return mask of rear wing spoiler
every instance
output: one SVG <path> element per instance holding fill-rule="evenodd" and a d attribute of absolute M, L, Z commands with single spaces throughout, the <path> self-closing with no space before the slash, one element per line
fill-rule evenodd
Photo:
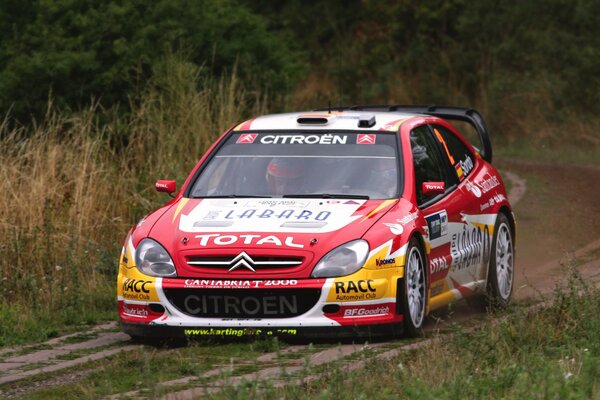
<path fill-rule="evenodd" d="M 367 105 L 365 106 L 335 107 L 327 109 L 319 109 L 314 111 L 342 111 L 346 110 L 351 111 L 392 112 L 400 112 L 424 114 L 439 117 L 445 119 L 466 122 L 473 126 L 479 137 L 482 147 L 480 151 L 482 158 L 491 163 L 492 159 L 492 149 L 489 132 L 482 116 L 479 112 L 474 109 L 470 108 L 443 106 L 413 105 Z"/>

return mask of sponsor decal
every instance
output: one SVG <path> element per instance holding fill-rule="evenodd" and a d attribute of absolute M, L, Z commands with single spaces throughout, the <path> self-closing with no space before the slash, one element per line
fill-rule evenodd
<path fill-rule="evenodd" d="M 154 282 L 150 281 L 142 280 L 127 278 L 125 278 L 122 284 L 123 296 L 125 299 L 132 300 L 150 300 L 150 289 L 147 287 Z"/>
<path fill-rule="evenodd" d="M 430 240 L 436 239 L 446 235 L 448 230 L 448 219 L 446 209 L 439 212 L 425 217 L 427 222 Z"/>
<path fill-rule="evenodd" d="M 483 211 L 491 207 L 495 205 L 493 204 L 500 203 L 507 200 L 504 194 L 495 194 L 494 196 L 490 197 L 490 199 L 486 202 L 480 205 L 480 211 Z"/>
<path fill-rule="evenodd" d="M 129 292 L 144 293 L 148 293 L 151 291 L 146 287 L 153 282 L 149 281 L 141 280 L 126 278 L 123 283 L 122 288 L 124 292 L 129 291 Z"/>
<path fill-rule="evenodd" d="M 370 292 L 374 292 L 377 290 L 371 284 L 375 281 L 370 279 L 368 280 L 359 280 L 356 282 L 352 281 L 340 282 L 335 282 L 335 286 L 336 294 L 341 293 L 355 293 L 364 292 L 362 293 Z"/>
<path fill-rule="evenodd" d="M 449 266 L 446 261 L 445 257 L 437 257 L 430 260 L 430 274 L 434 274 L 443 271 L 448 270 Z"/>
<path fill-rule="evenodd" d="M 149 314 L 148 309 L 146 305 L 134 304 L 123 303 L 123 313 L 127 315 L 137 317 L 141 317 L 143 318 L 148 316 Z"/>
<path fill-rule="evenodd" d="M 430 182 L 426 183 L 423 183 L 423 187 L 427 190 L 433 190 L 440 191 L 444 191 L 445 187 L 444 183 L 442 182 Z"/>
<path fill-rule="evenodd" d="M 397 220 L 400 224 L 405 225 L 410 223 L 411 222 L 415 221 L 418 217 L 418 212 L 415 211 L 415 212 L 410 213 L 398 220 Z"/>
<path fill-rule="evenodd" d="M 347 140 L 347 135 L 336 135 L 324 134 L 322 135 L 261 135 L 259 141 L 263 144 L 346 144 Z"/>
<path fill-rule="evenodd" d="M 365 317 L 381 315 L 389 314 L 390 310 L 389 306 L 378 306 L 374 308 L 358 307 L 346 308 L 343 314 L 345 318 L 350 317 Z"/>
<path fill-rule="evenodd" d="M 496 202 L 499 203 L 507 200 L 504 194 L 497 194 L 493 197 Z"/>
<path fill-rule="evenodd" d="M 155 183 L 155 187 L 158 189 L 168 189 L 168 185 L 165 183 L 160 181 Z"/>
<path fill-rule="evenodd" d="M 400 235 L 403 233 L 404 229 L 402 225 L 397 223 L 384 223 L 384 225 L 389 227 L 392 234 L 396 235 Z"/>
<path fill-rule="evenodd" d="M 354 203 L 329 204 L 322 200 L 273 199 L 249 200 L 205 199 L 200 202 L 187 214 L 182 214 L 179 223 L 179 229 L 183 232 L 193 233 L 238 232 L 296 232 L 300 223 L 304 232 L 330 232 L 340 229 L 362 216 L 354 215 L 356 211 L 366 200 L 361 200 Z"/>
<path fill-rule="evenodd" d="M 375 144 L 376 142 L 376 135 L 372 134 L 358 134 L 357 137 L 357 144 Z"/>
<path fill-rule="evenodd" d="M 238 144 L 252 144 L 257 136 L 257 134 L 243 134 L 241 135 L 240 135 L 236 142 Z"/>
<path fill-rule="evenodd" d="M 465 224 L 460 232 L 454 233 L 451 239 L 451 247 L 452 265 L 453 271 L 458 271 L 475 267 L 482 264 L 486 259 L 486 255 L 489 254 L 491 241 L 490 238 L 488 225 L 483 225 L 483 229 L 477 226 Z"/>
<path fill-rule="evenodd" d="M 477 186 L 472 183 L 468 181 L 467 181 L 465 185 L 468 191 L 470 191 L 475 197 L 480 198 L 482 195 L 481 190 Z"/>
<path fill-rule="evenodd" d="M 384 223 L 385 226 L 389 227 L 392 234 L 397 235 L 401 235 L 404 230 L 404 226 L 414 221 L 418 218 L 418 212 L 412 212 L 401 218 L 397 219 L 395 223 Z"/>
<path fill-rule="evenodd" d="M 257 220 L 274 218 L 272 219 L 287 220 L 320 221 L 326 221 L 331 216 L 332 212 L 330 211 L 319 211 L 286 209 L 278 211 L 271 209 L 255 209 L 253 208 L 243 209 L 237 210 L 231 210 L 221 216 L 221 211 L 212 211 L 206 214 L 203 220 L 213 220 L 221 217 L 226 220 L 233 220 L 252 219 Z"/>
<path fill-rule="evenodd" d="M 297 329 L 270 329 L 248 328 L 224 328 L 220 329 L 216 328 L 207 328 L 205 329 L 185 329 L 183 333 L 187 336 L 235 336 L 235 337 L 264 335 L 270 336 L 275 335 L 297 335 Z"/>
<path fill-rule="evenodd" d="M 463 162 L 463 160 L 459 160 L 459 164 L 463 173 L 467 176 L 473 168 L 474 166 L 472 159 L 467 155 L 466 154 L 466 158 Z"/>
<path fill-rule="evenodd" d="M 298 313 L 298 303 L 296 295 L 261 296 L 260 298 L 254 296 L 206 295 L 199 295 L 191 294 L 186 297 L 183 303 L 183 306 L 186 312 L 193 315 L 222 315 L 231 317 L 242 316 L 258 316 L 293 315 Z"/>
<path fill-rule="evenodd" d="M 284 207 L 288 208 L 291 207 L 301 208 L 305 208 L 310 206 L 310 202 L 306 201 L 291 199 L 261 199 L 259 200 L 251 200 L 245 203 L 243 207 L 254 208 L 258 208 L 265 207 L 269 208 Z"/>
<path fill-rule="evenodd" d="M 380 267 L 381 266 L 385 267 L 388 266 L 395 266 L 396 262 L 396 258 L 389 258 L 385 259 L 377 259 L 375 260 L 376 264 L 376 266 Z"/>
<path fill-rule="evenodd" d="M 336 292 L 335 301 L 353 301 L 373 299 L 376 298 L 376 288 L 373 286 L 374 280 L 369 279 L 369 280 L 348 281 L 340 282 L 335 282 L 335 294 Z"/>
<path fill-rule="evenodd" d="M 488 178 L 484 178 L 482 181 L 477 183 L 483 193 L 486 193 L 500 185 L 500 183 L 497 177 L 495 176 L 490 176 L 488 173 Z"/>
<path fill-rule="evenodd" d="M 283 279 L 279 280 L 223 280 L 201 279 L 186 279 L 184 282 L 184 288 L 234 288 L 238 289 L 249 288 L 277 287 L 278 286 L 296 286 L 299 282 L 296 280 Z"/>
<path fill-rule="evenodd" d="M 266 236 L 250 234 L 236 235 L 204 234 L 202 235 L 196 235 L 195 238 L 200 239 L 199 245 L 203 247 L 215 245 L 218 246 L 224 246 L 237 244 L 240 245 L 264 245 L 285 246 L 295 248 L 304 248 L 303 244 L 294 243 L 294 237 L 288 236 L 282 239 L 276 236 Z"/>

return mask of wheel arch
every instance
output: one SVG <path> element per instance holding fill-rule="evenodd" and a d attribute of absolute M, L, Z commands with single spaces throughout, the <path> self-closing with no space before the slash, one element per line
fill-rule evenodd
<path fill-rule="evenodd" d="M 510 224 L 511 232 L 513 239 L 513 248 L 515 247 L 516 241 L 516 223 L 513 212 L 512 211 L 508 206 L 504 205 L 502 206 L 501 206 L 498 212 L 504 214 L 507 218 Z"/>
<path fill-rule="evenodd" d="M 426 304 L 425 315 L 427 316 L 429 313 L 429 288 L 430 284 L 429 269 L 429 259 L 428 254 L 426 250 L 427 249 L 425 241 L 421 233 L 415 230 L 416 231 L 412 232 L 409 238 L 408 243 L 414 238 L 417 242 L 422 252 L 424 259 L 425 278 L 427 287 L 427 289 L 425 292 L 426 300 L 425 298 Z M 405 271 L 402 277 L 396 280 L 396 313 L 401 315 L 402 311 L 398 305 L 400 302 L 400 297 L 403 289 L 401 287 L 402 283 L 405 278 Z M 406 260 L 404 266 L 406 268 Z M 407 256 L 408 254 L 408 247 L 407 249 Z"/>

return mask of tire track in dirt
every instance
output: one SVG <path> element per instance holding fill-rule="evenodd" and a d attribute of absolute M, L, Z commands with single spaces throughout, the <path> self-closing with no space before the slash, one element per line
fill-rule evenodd
<path fill-rule="evenodd" d="M 0 359 L 10 353 L 20 353 L 32 348 L 36 348 L 42 346 L 52 346 L 59 343 L 64 342 L 72 338 L 83 335 L 88 335 L 93 334 L 99 331 L 110 330 L 117 328 L 117 323 L 113 321 L 104 324 L 98 325 L 83 331 L 76 332 L 51 339 L 42 343 L 20 346 L 11 347 L 0 349 Z"/>
<path fill-rule="evenodd" d="M 281 350 L 282 351 L 266 353 L 253 360 L 251 365 L 249 362 L 235 364 L 213 369 L 196 376 L 190 376 L 162 382 L 158 383 L 160 387 L 170 387 L 188 384 L 198 379 L 203 379 L 230 374 L 241 366 L 253 365 L 258 363 L 263 364 L 271 364 L 275 362 L 279 356 L 285 356 L 304 350 L 307 346 L 298 345 L 294 345 Z M 142 399 L 146 398 L 139 389 L 123 393 L 108 396 L 107 399 L 114 400 L 122 398 L 133 399 Z"/>
<path fill-rule="evenodd" d="M 122 351 L 129 351 L 139 348 L 139 345 L 127 345 L 130 341 L 129 336 L 121 332 L 106 331 L 116 327 L 116 323 L 110 323 L 97 326 L 88 330 L 55 338 L 39 344 L 28 346 L 14 347 L 3 350 L 0 356 L 0 384 L 5 384 L 41 374 L 57 371 L 111 356 Z M 87 335 L 94 336 L 90 339 L 72 342 L 68 342 Z"/>
<path fill-rule="evenodd" d="M 219 392 L 226 387 L 237 386 L 245 382 L 268 382 L 272 384 L 281 378 L 290 374 L 295 374 L 301 372 L 308 367 L 313 368 L 352 356 L 369 349 L 374 349 L 382 346 L 386 343 L 375 343 L 377 344 L 362 345 L 350 344 L 338 346 L 323 350 L 309 356 L 307 360 L 301 359 L 292 360 L 281 364 L 260 369 L 258 371 L 237 376 L 225 377 L 217 380 L 208 384 L 204 384 L 191 388 L 168 394 L 162 397 L 162 399 L 169 400 L 190 400 L 203 397 L 208 394 Z M 287 380 L 283 383 L 291 384 Z"/>
<path fill-rule="evenodd" d="M 505 177 L 511 182 L 511 186 L 510 190 L 508 194 L 508 198 L 510 203 L 513 207 L 523 198 L 527 189 L 526 181 L 514 173 L 507 171 L 502 171 Z"/>

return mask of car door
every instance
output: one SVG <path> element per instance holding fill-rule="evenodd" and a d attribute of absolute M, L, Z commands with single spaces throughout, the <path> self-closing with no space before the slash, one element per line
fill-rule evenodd
<path fill-rule="evenodd" d="M 430 289 L 430 310 L 446 304 L 453 299 L 452 292 L 457 286 L 449 274 L 452 262 L 451 251 L 451 224 L 460 221 L 462 211 L 459 199 L 456 195 L 457 181 L 456 177 L 450 173 L 448 166 L 437 140 L 429 126 L 423 125 L 413 129 L 410 133 L 410 140 L 413 159 L 413 168 L 415 176 L 415 189 L 417 206 L 422 210 L 426 220 L 428 236 L 427 240 L 430 248 L 428 259 L 428 266 Z M 444 193 L 428 196 L 422 192 L 424 182 L 444 182 L 445 188 Z"/>
<path fill-rule="evenodd" d="M 481 167 L 481 162 L 457 135 L 449 129 L 440 125 L 431 125 L 430 127 L 442 151 L 448 172 L 458 183 L 455 197 L 460 200 L 456 205 L 460 213 L 460 219 L 450 227 L 450 251 L 452 262 L 449 274 L 450 279 L 462 286 L 462 296 L 469 295 L 471 291 L 479 289 L 485 281 L 487 275 L 488 257 L 491 240 L 491 233 L 489 229 L 489 216 L 482 215 L 482 189 L 476 182 L 476 177 Z"/>

